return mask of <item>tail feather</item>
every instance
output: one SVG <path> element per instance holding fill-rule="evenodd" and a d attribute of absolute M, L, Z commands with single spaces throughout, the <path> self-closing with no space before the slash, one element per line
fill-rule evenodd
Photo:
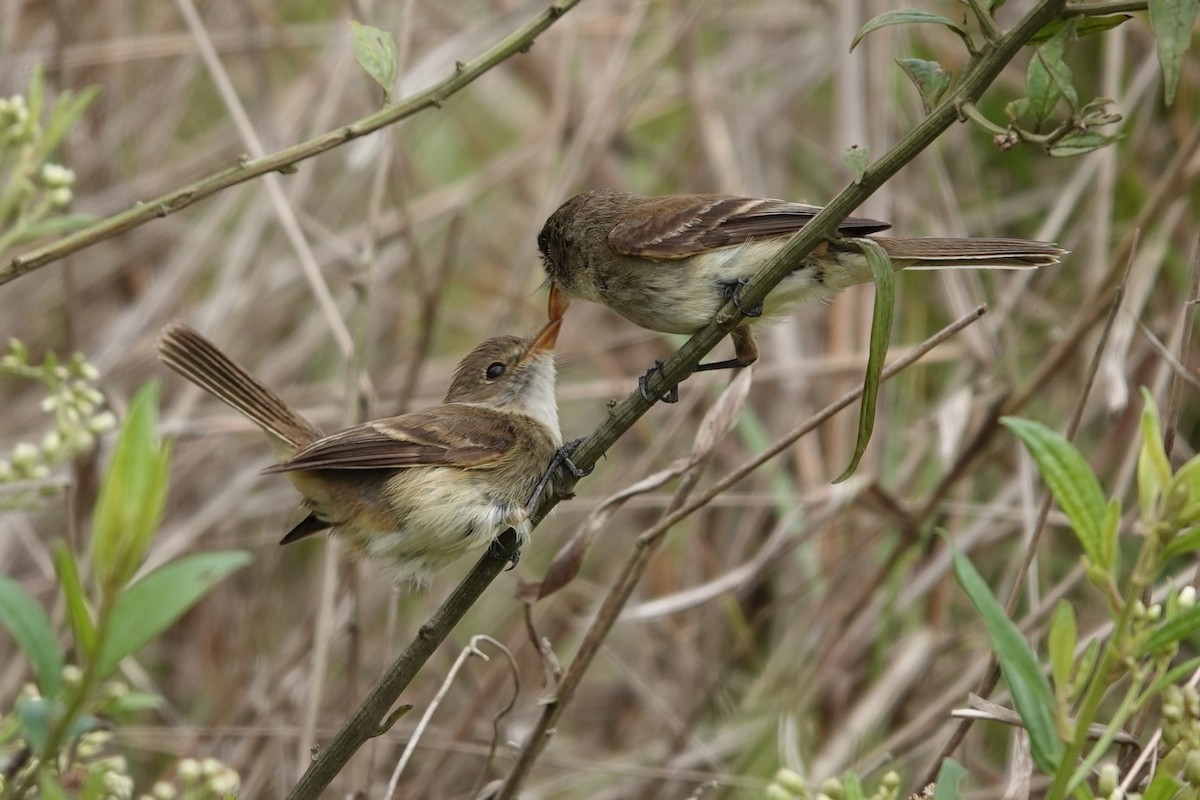
<path fill-rule="evenodd" d="M 266 432 L 278 457 L 289 457 L 299 449 L 322 437 L 321 431 L 287 406 L 282 399 L 222 352 L 199 332 L 185 325 L 176 323 L 164 328 L 158 344 L 161 360 L 173 370 L 243 414 Z"/>
<path fill-rule="evenodd" d="M 932 238 L 874 237 L 893 260 L 899 262 L 896 267 L 910 269 L 973 268 L 1029 269 L 1056 264 L 1068 252 L 1051 243 L 1007 238 Z"/>

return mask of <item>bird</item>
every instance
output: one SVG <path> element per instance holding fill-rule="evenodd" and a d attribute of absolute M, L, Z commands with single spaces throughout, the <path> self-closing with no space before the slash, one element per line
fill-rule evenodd
<path fill-rule="evenodd" d="M 286 545 L 327 529 L 347 542 L 351 553 L 375 558 L 398 581 L 428 582 L 433 574 L 465 553 L 486 547 L 509 526 L 516 531 L 521 546 L 528 542 L 531 527 L 529 501 L 562 444 L 556 401 L 553 350 L 562 320 L 557 318 L 532 337 L 502 336 L 486 339 L 460 361 L 442 404 L 421 411 L 365 422 L 327 436 L 196 330 L 179 322 L 165 327 L 158 342 L 159 356 L 168 367 L 233 408 L 265 432 L 278 462 L 263 472 L 286 475 L 301 495 L 308 514 L 279 542 Z"/>
<path fill-rule="evenodd" d="M 820 212 L 822 207 L 782 200 L 718 194 L 641 195 L 613 189 L 597 189 L 572 196 L 548 217 L 537 238 L 553 306 L 579 299 L 603 304 L 640 327 L 660 332 L 690 334 L 702 329 L 728 301 L 738 302 L 738 290 L 786 245 L 787 240 Z M 731 334 L 735 358 L 699 365 L 698 370 L 743 367 L 755 362 L 759 355 L 753 328 L 759 322 L 785 316 L 810 303 L 825 302 L 850 285 L 872 281 L 873 273 L 863 254 L 853 244 L 834 239 L 823 242 L 774 288 L 758 308 L 739 308 L 745 316 Z M 994 268 L 1025 269 L 1056 264 L 1066 252 L 1053 243 L 1005 238 L 872 237 L 890 257 L 895 268 Z M 863 237 L 889 229 L 889 222 L 849 216 L 838 227 L 840 237 Z M 641 378 L 642 395 L 647 399 L 646 380 L 655 368 Z"/>

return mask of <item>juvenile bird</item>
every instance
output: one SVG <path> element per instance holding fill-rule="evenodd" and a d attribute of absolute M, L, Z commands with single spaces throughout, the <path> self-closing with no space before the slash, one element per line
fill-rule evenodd
<path fill-rule="evenodd" d="M 485 547 L 510 526 L 524 545 L 531 529 L 527 503 L 562 442 L 557 414 L 553 349 L 562 320 L 554 319 L 532 338 L 504 336 L 486 339 L 459 363 L 442 404 L 422 411 L 366 422 L 326 436 L 193 328 L 178 323 L 165 328 L 159 342 L 160 357 L 169 367 L 241 413 L 265 432 L 279 462 L 264 472 L 285 474 L 301 494 L 309 514 L 281 539 L 283 545 L 330 528 L 347 542 L 352 552 L 378 558 L 399 579 L 407 577 L 420 581 L 467 552 Z"/>

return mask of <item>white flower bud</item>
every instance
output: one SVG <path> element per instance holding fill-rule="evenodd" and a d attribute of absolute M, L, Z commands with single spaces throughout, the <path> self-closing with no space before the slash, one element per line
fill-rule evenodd
<path fill-rule="evenodd" d="M 201 763 L 201 771 L 205 776 L 210 777 L 217 775 L 225 768 L 221 762 L 214 758 L 205 758 Z"/>
<path fill-rule="evenodd" d="M 183 758 L 178 765 L 178 776 L 186 783 L 192 783 L 199 779 L 201 775 L 201 767 L 199 762 L 191 758 Z"/>
<path fill-rule="evenodd" d="M 14 448 L 12 454 L 13 464 L 19 468 L 26 468 L 31 465 L 38 455 L 38 451 L 36 447 L 26 442 L 20 442 Z"/>
<path fill-rule="evenodd" d="M 73 193 L 69 188 L 61 187 L 50 191 L 48 196 L 52 205 L 58 208 L 62 208 L 70 204 L 73 199 Z"/>
<path fill-rule="evenodd" d="M 1196 599 L 1196 590 L 1194 586 L 1189 585 L 1181 589 L 1178 596 L 1179 609 L 1190 609 L 1195 605 Z"/>
<path fill-rule="evenodd" d="M 173 785 L 165 781 L 157 781 L 152 788 L 152 795 L 154 800 L 173 800 L 177 795 L 177 790 Z"/>

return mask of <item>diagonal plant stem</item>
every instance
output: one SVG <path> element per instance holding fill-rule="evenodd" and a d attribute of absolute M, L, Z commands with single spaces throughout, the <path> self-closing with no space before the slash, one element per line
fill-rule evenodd
<path fill-rule="evenodd" d="M 239 164 L 149 201 L 140 202 L 130 209 L 82 229 L 53 243 L 19 255 L 0 267 L 0 285 L 94 244 L 176 212 L 229 187 L 272 172 L 288 172 L 295 164 L 404 119 L 430 107 L 441 107 L 447 99 L 511 56 L 529 49 L 537 37 L 582 0 L 555 0 L 544 10 L 489 49 L 472 60 L 458 63 L 453 74 L 439 83 L 396 104 L 388 106 L 373 114 L 314 138 L 260 158 L 242 158 Z"/>

